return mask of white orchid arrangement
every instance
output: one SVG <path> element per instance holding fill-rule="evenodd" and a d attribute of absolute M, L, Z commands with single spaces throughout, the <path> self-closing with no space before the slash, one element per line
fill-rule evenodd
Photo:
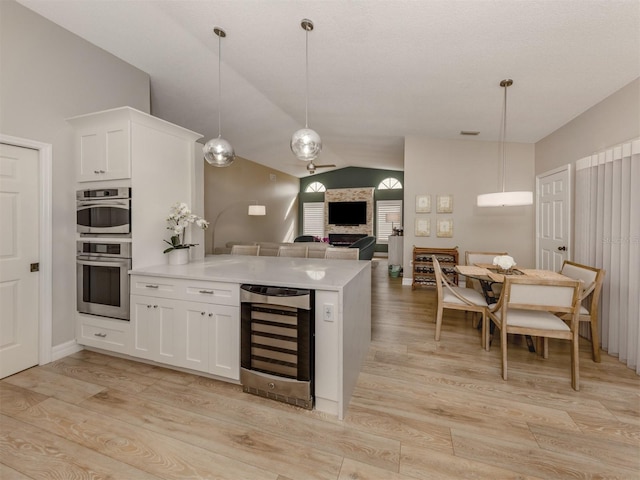
<path fill-rule="evenodd" d="M 493 264 L 504 270 L 509 270 L 514 267 L 516 263 L 512 257 L 508 255 L 500 255 L 493 258 Z"/>
<path fill-rule="evenodd" d="M 167 253 L 173 250 L 180 249 L 187 249 L 198 244 L 190 244 L 184 243 L 184 235 L 187 227 L 194 223 L 203 230 L 209 227 L 209 222 L 198 216 L 192 213 L 187 204 L 178 202 L 171 207 L 169 215 L 166 220 L 168 224 L 167 229 L 171 231 L 172 235 L 170 241 L 164 240 L 170 247 L 165 249 L 163 253 Z"/>

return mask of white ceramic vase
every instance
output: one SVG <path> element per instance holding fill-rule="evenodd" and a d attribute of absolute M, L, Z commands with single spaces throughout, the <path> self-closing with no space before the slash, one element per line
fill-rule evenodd
<path fill-rule="evenodd" d="M 181 249 L 174 249 L 168 253 L 168 259 L 169 265 L 183 265 L 189 263 L 189 248 L 183 248 Z"/>

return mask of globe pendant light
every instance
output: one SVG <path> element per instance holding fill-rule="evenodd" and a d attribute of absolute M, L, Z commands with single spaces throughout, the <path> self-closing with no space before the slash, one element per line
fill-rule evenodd
<path fill-rule="evenodd" d="M 480 207 L 521 206 L 533 204 L 533 193 L 529 191 L 505 191 L 506 147 L 507 101 L 507 88 L 513 84 L 513 80 L 509 79 L 505 79 L 500 82 L 500 86 L 504 88 L 504 98 L 500 136 L 500 149 L 502 161 L 501 180 L 502 191 L 493 193 L 483 194 L 477 196 L 477 206 Z"/>
<path fill-rule="evenodd" d="M 302 161 L 308 162 L 317 158 L 322 148 L 322 142 L 318 133 L 308 127 L 308 33 L 313 30 L 314 26 L 312 21 L 304 18 L 301 22 L 301 26 L 305 33 L 306 42 L 305 43 L 306 49 L 305 53 L 306 61 L 306 83 L 305 106 L 305 128 L 299 130 L 294 133 L 291 139 L 290 146 L 292 151 L 297 158 Z"/>
<path fill-rule="evenodd" d="M 218 95 L 219 99 L 218 106 L 218 123 L 219 128 L 218 137 L 208 141 L 203 148 L 204 158 L 210 164 L 217 167 L 225 167 L 231 165 L 235 158 L 235 153 L 231 144 L 226 140 L 221 137 L 221 49 L 221 38 L 226 37 L 225 31 L 218 27 L 214 27 L 214 32 L 218 37 L 219 50 L 218 59 Z"/>

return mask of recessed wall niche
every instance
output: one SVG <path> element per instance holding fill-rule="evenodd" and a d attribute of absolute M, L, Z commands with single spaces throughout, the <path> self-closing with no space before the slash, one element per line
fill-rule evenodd
<path fill-rule="evenodd" d="M 325 209 L 324 216 L 325 230 L 326 234 L 346 233 L 373 235 L 374 196 L 374 187 L 368 187 L 366 188 L 327 189 L 325 193 Z M 365 201 L 367 205 L 366 224 L 354 226 L 346 225 L 332 225 L 328 223 L 328 208 L 327 204 L 330 202 L 355 202 L 357 201 Z"/>

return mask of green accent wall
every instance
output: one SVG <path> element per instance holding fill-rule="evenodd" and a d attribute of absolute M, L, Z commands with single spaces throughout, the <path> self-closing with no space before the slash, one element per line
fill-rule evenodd
<path fill-rule="evenodd" d="M 403 200 L 404 205 L 404 189 L 390 190 L 378 190 L 377 188 L 381 181 L 389 177 L 396 178 L 404 186 L 404 171 L 350 167 L 346 168 L 310 175 L 300 179 L 299 207 L 298 212 L 298 235 L 302 234 L 303 220 L 302 215 L 304 202 L 317 202 L 324 201 L 324 193 L 306 193 L 305 191 L 309 184 L 316 182 L 320 182 L 329 190 L 333 189 L 350 188 L 371 187 L 375 188 L 374 195 L 374 206 L 378 200 Z M 376 251 L 387 252 L 387 245 L 376 245 Z M 377 229 L 376 220 L 376 212 L 374 212 L 374 233 Z"/>

